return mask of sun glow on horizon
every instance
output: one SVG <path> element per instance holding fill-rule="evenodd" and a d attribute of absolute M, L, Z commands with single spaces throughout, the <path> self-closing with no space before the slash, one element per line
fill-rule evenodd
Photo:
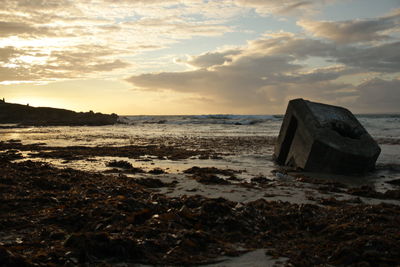
<path fill-rule="evenodd" d="M 284 112 L 288 101 L 296 97 L 348 107 L 357 112 L 399 112 L 400 86 L 399 50 L 400 36 L 400 9 L 397 0 L 378 1 L 366 0 L 314 0 L 299 4 L 298 0 L 277 1 L 273 0 L 254 1 L 234 0 L 192 0 L 112 1 L 108 0 L 44 1 L 6 0 L 0 7 L 2 18 L 0 22 L 0 98 L 5 97 L 7 102 L 68 109 L 76 111 L 127 114 L 272 114 Z"/>

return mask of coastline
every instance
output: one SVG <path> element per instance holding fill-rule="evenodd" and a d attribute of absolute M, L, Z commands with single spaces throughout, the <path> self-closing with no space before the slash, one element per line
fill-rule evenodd
<path fill-rule="evenodd" d="M 0 101 L 0 124 L 15 124 L 23 126 L 71 126 L 86 125 L 95 126 L 108 125 L 117 123 L 119 118 L 117 114 L 110 114 L 94 113 L 93 111 L 85 112 L 75 112 L 70 110 L 46 107 L 33 107 L 28 105 L 24 105 L 4 102 L 4 99 Z"/>
<path fill-rule="evenodd" d="M 347 184 L 338 180 L 322 179 L 275 166 L 271 173 L 256 174 L 247 169 L 226 167 L 226 158 L 233 157 L 243 148 L 259 147 L 273 144 L 274 139 L 256 137 L 238 138 L 221 138 L 217 146 L 214 140 L 204 140 L 194 150 L 195 141 L 187 143 L 186 137 L 175 143 L 162 138 L 156 143 L 144 145 L 83 147 L 51 147 L 44 144 L 26 145 L 17 141 L 0 142 L 0 162 L 3 174 L 0 180 L 1 200 L 0 233 L 2 261 L 21 264 L 57 264 L 61 265 L 96 264 L 111 265 L 119 263 L 156 265 L 161 264 L 177 265 L 218 264 L 232 266 L 250 251 L 266 251 L 265 261 L 279 259 L 275 264 L 313 265 L 324 264 L 338 265 L 347 264 L 394 264 L 400 260 L 399 245 L 400 192 L 398 185 L 386 183 L 388 187 L 381 192 L 362 184 Z M 70 169 L 76 162 L 103 167 L 85 170 Z M 52 164 L 42 162 L 49 160 Z"/>

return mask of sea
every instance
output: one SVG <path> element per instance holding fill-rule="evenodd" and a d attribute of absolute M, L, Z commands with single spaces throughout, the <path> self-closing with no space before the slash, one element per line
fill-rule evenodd
<path fill-rule="evenodd" d="M 212 150 L 218 153 L 220 157 L 205 159 L 194 157 L 183 160 L 160 159 L 148 154 L 148 160 L 140 160 L 127 158 L 97 157 L 92 160 L 77 160 L 69 161 L 53 159 L 29 158 L 29 151 L 24 152 L 25 159 L 46 161 L 58 167 L 78 168 L 82 170 L 103 172 L 107 169 L 106 163 L 111 160 L 125 160 L 131 162 L 134 166 L 149 170 L 156 167 L 163 169 L 171 179 L 185 179 L 182 171 L 194 166 L 237 170 L 241 172 L 240 180 L 249 181 L 253 178 L 261 176 L 276 182 L 286 181 L 285 187 L 278 193 L 274 191 L 272 195 L 280 195 L 280 200 L 298 202 L 308 200 L 292 190 L 287 182 L 292 179 L 295 187 L 295 179 L 283 173 L 276 172 L 277 166 L 273 160 L 274 145 L 283 120 L 283 115 L 197 115 L 175 116 L 145 116 L 120 116 L 121 124 L 102 126 L 58 126 L 20 127 L 16 125 L 0 125 L 0 141 L 19 140 L 24 144 L 40 144 L 51 147 L 58 146 L 98 146 L 161 145 L 180 147 L 185 149 Z M 382 192 L 392 189 L 396 186 L 386 182 L 400 179 L 400 114 L 395 114 L 356 115 L 363 126 L 378 143 L 382 150 L 377 162 L 376 170 L 363 176 L 353 177 L 343 177 L 329 176 L 329 178 L 352 183 L 356 186 L 367 184 Z M 267 195 L 264 190 L 262 195 L 258 192 L 245 192 L 238 189 L 239 194 L 224 193 L 217 187 L 200 187 L 192 181 L 182 182 L 181 191 L 177 190 L 164 192 L 174 196 L 181 194 L 197 194 L 202 192 L 207 196 L 213 197 L 222 196 L 238 201 L 251 201 L 258 197 Z M 322 179 L 327 175 L 318 174 Z"/>

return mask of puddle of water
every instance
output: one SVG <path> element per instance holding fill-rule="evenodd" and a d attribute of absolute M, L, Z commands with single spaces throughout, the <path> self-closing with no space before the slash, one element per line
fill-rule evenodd
<path fill-rule="evenodd" d="M 275 259 L 270 256 L 266 255 L 266 249 L 258 249 L 253 251 L 249 252 L 237 257 L 222 257 L 216 260 L 222 260 L 218 263 L 203 265 L 209 267 L 259 267 L 280 266 L 284 266 L 288 259 L 282 258 Z"/>

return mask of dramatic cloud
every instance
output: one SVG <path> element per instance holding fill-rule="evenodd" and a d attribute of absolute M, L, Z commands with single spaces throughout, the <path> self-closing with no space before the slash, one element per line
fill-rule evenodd
<path fill-rule="evenodd" d="M 272 44 L 274 40 L 267 39 L 250 42 L 247 48 L 230 49 L 226 51 L 203 54 L 197 57 L 193 57 L 187 62 L 195 66 L 202 67 L 196 71 L 180 72 L 169 72 L 131 76 L 128 81 L 139 87 L 151 90 L 157 90 L 166 89 L 180 92 L 197 93 L 204 97 L 212 97 L 227 105 L 248 106 L 246 105 L 260 106 L 277 101 L 282 99 L 276 86 L 281 86 L 283 91 L 282 81 L 286 82 L 286 88 L 290 88 L 292 83 L 297 83 L 302 80 L 322 79 L 317 77 L 317 71 L 313 74 L 307 73 L 303 74 L 296 72 L 301 70 L 302 66 L 293 62 L 296 60 L 295 53 L 285 53 L 286 49 L 276 40 L 274 48 Z M 283 53 L 276 53 L 277 47 L 281 47 Z M 328 76 L 325 71 L 321 76 Z M 294 38 L 292 41 L 297 42 Z"/>
<path fill-rule="evenodd" d="M 277 73 L 291 71 L 299 68 L 300 66 L 290 63 L 294 59 L 289 56 L 270 56 L 266 55 L 262 56 L 249 55 L 245 55 L 236 60 L 229 65 L 220 65 L 215 67 L 211 70 L 202 69 L 188 72 L 174 73 L 147 74 L 130 77 L 128 80 L 137 86 L 153 90 L 168 89 L 180 92 L 197 93 L 205 97 L 212 97 L 227 105 L 233 105 L 246 106 L 250 105 L 257 106 L 265 105 L 266 101 L 268 102 L 268 93 L 263 87 L 271 83 L 265 78 L 271 76 Z"/>
<path fill-rule="evenodd" d="M 400 44 L 396 42 L 369 47 L 339 46 L 333 43 L 316 40 L 285 33 L 279 33 L 249 42 L 247 46 L 223 51 L 211 52 L 192 57 L 186 62 L 200 69 L 194 71 L 153 73 L 131 76 L 127 80 L 137 87 L 146 90 L 170 90 L 180 92 L 195 93 L 201 97 L 211 97 L 222 104 L 234 106 L 239 108 L 251 105 L 253 109 L 262 110 L 262 105 L 280 106 L 293 97 L 306 97 L 326 102 L 348 104 L 356 99 L 368 98 L 362 91 L 365 86 L 358 86 L 338 80 L 342 77 L 372 72 L 380 72 L 397 73 L 400 69 Z M 317 68 L 311 68 L 304 62 L 316 58 L 325 61 L 326 66 Z M 386 85 L 382 82 L 378 87 Z M 384 98 L 391 95 L 387 94 Z"/>
<path fill-rule="evenodd" d="M 205 2 L 196 0 L 156 1 L 122 1 L 100 0 L 96 1 L 80 0 L 76 1 L 62 0 L 58 1 L 38 0 L 9 0 L 1 4 L 0 11 L 2 18 L 0 25 L 0 65 L 3 71 L 2 81 L 18 81 L 56 80 L 62 78 L 90 77 L 93 72 L 106 71 L 136 65 L 127 58 L 143 52 L 167 47 L 182 40 L 200 37 L 219 36 L 231 31 L 231 27 L 224 25 L 225 19 L 240 13 L 241 9 L 230 2 L 214 1 Z M 99 46 L 105 48 L 106 52 L 97 50 Z"/>
<path fill-rule="evenodd" d="M 303 97 L 326 102 L 348 104 L 364 108 L 370 98 L 377 98 L 375 87 L 383 92 L 381 101 L 388 99 L 389 106 L 397 91 L 391 88 L 397 86 L 400 73 L 400 9 L 395 9 L 388 15 L 367 19 L 350 19 L 343 21 L 316 21 L 314 15 L 323 16 L 331 12 L 329 5 L 348 0 L 208 0 L 56 0 L 6 0 L 0 7 L 0 84 L 24 82 L 55 82 L 59 80 L 96 78 L 100 80 L 107 78 L 120 81 L 124 79 L 144 96 L 146 91 L 171 93 L 171 99 L 177 99 L 176 95 L 183 96 L 191 101 L 238 108 L 243 112 L 264 112 L 266 105 L 278 111 L 290 97 Z M 298 32 L 299 26 L 303 28 L 304 32 Z M 284 29 L 295 33 L 284 32 L 280 27 Z"/>
<path fill-rule="evenodd" d="M 390 32 L 400 30 L 400 8 L 390 15 L 374 19 L 339 21 L 322 21 L 300 20 L 297 24 L 305 29 L 315 36 L 332 40 L 339 43 L 353 43 L 369 41 L 378 41 L 388 39 L 390 39 Z"/>

